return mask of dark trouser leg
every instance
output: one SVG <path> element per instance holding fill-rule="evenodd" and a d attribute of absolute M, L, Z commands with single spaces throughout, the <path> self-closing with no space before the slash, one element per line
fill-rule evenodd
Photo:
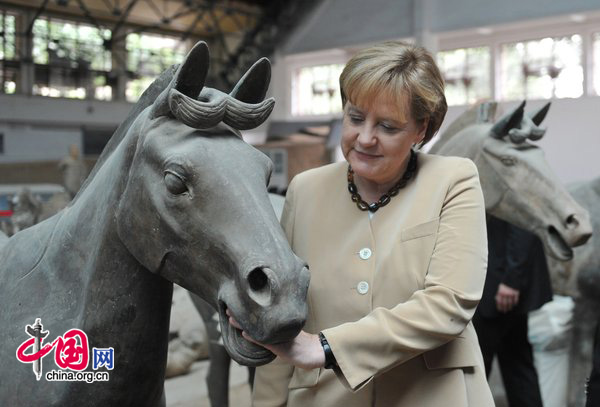
<path fill-rule="evenodd" d="M 509 329 L 503 339 L 501 348 L 498 352 L 498 359 L 503 380 L 510 407 L 543 407 L 542 403 L 537 374 L 533 361 L 533 357 L 531 345 L 528 341 L 528 319 L 527 314 L 509 314 L 505 316 L 509 321 Z"/>
<path fill-rule="evenodd" d="M 206 379 L 211 407 L 226 407 L 229 405 L 228 401 L 230 361 L 230 356 L 222 345 L 210 342 L 210 363 L 208 373 Z"/>
<path fill-rule="evenodd" d="M 255 373 L 255 367 L 248 367 L 248 380 L 250 387 L 251 391 L 253 389 L 253 385 Z"/>
<path fill-rule="evenodd" d="M 504 329 L 504 315 L 496 318 L 486 318 L 481 316 L 479 312 L 476 312 L 473 319 L 473 323 L 476 330 L 485 366 L 487 378 L 489 378 L 494 358 L 500 348 Z"/>
<path fill-rule="evenodd" d="M 596 331 L 594 343 L 593 364 L 593 368 L 589 380 L 587 387 L 587 398 L 586 407 L 595 407 L 600 406 L 600 321 L 598 321 Z"/>

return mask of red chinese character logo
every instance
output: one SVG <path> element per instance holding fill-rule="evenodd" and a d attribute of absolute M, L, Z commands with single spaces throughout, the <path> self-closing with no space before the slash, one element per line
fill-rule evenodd
<path fill-rule="evenodd" d="M 35 363 L 45 357 L 55 347 L 55 362 L 60 368 L 81 371 L 87 368 L 89 361 L 89 352 L 87 335 L 81 330 L 77 329 L 72 329 L 55 339 L 52 343 L 42 346 L 45 337 L 48 332 L 40 334 L 41 330 L 41 325 L 37 319 L 35 327 L 26 328 L 26 332 L 32 337 L 22 343 L 18 348 L 16 354 L 18 360 L 24 363 L 34 363 L 34 371 L 38 377 L 41 375 L 41 363 Z M 32 346 L 34 350 L 30 353 L 24 353 Z"/>

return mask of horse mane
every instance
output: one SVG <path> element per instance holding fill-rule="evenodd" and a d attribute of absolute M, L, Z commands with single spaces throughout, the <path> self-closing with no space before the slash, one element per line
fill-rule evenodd
<path fill-rule="evenodd" d="M 142 111 L 153 104 L 158 97 L 169 84 L 177 71 L 178 65 L 173 65 L 164 71 L 158 78 L 153 81 L 149 87 L 145 90 L 131 110 L 125 120 L 120 124 L 111 137 L 102 152 L 92 170 L 81 187 L 79 192 L 74 199 L 70 202 L 68 206 L 74 205 L 81 193 L 85 189 L 108 158 L 114 151 L 124 138 L 132 124 Z"/>
<path fill-rule="evenodd" d="M 481 111 L 480 107 L 484 104 L 476 104 L 464 112 L 451 123 L 443 133 L 441 133 L 438 139 L 429 150 L 430 153 L 435 153 L 440 151 L 444 144 L 445 144 L 455 135 L 464 129 L 476 123 L 489 122 L 493 120 L 496 111 L 497 103 L 493 102 L 487 102 L 489 108 L 488 115 L 485 119 L 481 117 Z"/>

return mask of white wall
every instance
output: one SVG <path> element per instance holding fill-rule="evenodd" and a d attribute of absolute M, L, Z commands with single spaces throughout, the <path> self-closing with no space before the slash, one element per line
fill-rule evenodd
<path fill-rule="evenodd" d="M 80 100 L 61 98 L 52 98 L 39 96 L 7 95 L 0 94 L 0 123 L 43 125 L 47 124 L 61 126 L 102 126 L 113 127 L 126 118 L 133 104 L 125 102 L 107 102 L 92 100 Z"/>
<path fill-rule="evenodd" d="M 66 156 L 69 150 L 69 146 L 73 144 L 78 146 L 80 151 L 83 151 L 82 140 L 82 133 L 80 129 L 64 127 L 63 128 L 46 126 L 45 128 L 23 125 L 0 125 L 0 133 L 4 133 L 4 154 L 0 154 L 0 162 L 4 163 L 15 162 L 43 161 L 60 159 Z"/>
<path fill-rule="evenodd" d="M 547 127 L 546 135 L 539 141 L 535 143 L 544 150 L 548 162 L 560 180 L 564 183 L 588 180 L 600 176 L 600 97 L 584 97 L 576 99 L 552 99 L 552 105 L 541 127 Z M 450 107 L 440 133 L 457 117 L 468 108 L 464 107 Z M 517 106 L 518 102 L 501 103 L 498 107 L 497 117 Z M 526 112 L 535 110 L 544 105 L 548 101 L 529 101 L 526 106 Z"/>
<path fill-rule="evenodd" d="M 67 99 L 17 95 L 0 95 L 0 133 L 4 134 L 4 154 L 0 154 L 0 162 L 24 162 L 36 160 L 53 160 L 62 158 L 67 154 L 69 145 L 76 144 L 83 152 L 83 127 L 106 128 L 110 129 L 115 128 L 125 119 L 133 105 L 125 102 L 84 101 Z"/>

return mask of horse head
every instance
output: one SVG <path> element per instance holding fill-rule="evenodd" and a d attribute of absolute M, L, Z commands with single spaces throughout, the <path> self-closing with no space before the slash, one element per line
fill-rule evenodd
<path fill-rule="evenodd" d="M 254 338 L 265 343 L 278 343 L 294 338 L 304 324 L 307 312 L 306 299 L 309 275 L 306 265 L 293 254 L 269 201 L 267 186 L 272 168 L 269 158 L 242 140 L 239 131 L 259 126 L 269 116 L 274 104 L 273 98 L 264 100 L 270 77 L 270 65 L 267 59 L 260 59 L 240 80 L 230 94 L 204 87 L 209 61 L 208 47 L 202 41 L 191 50 L 167 87 L 134 121 L 128 131 L 137 134 L 128 177 L 116 213 L 117 233 L 126 248 L 144 268 L 197 294 L 218 310 L 224 344 L 233 359 L 242 364 L 255 366 L 271 361 L 274 357 L 270 352 L 245 340 L 240 331 L 230 326 L 225 311 L 229 309 L 247 332 Z"/>
<path fill-rule="evenodd" d="M 573 257 L 572 247 L 582 245 L 590 238 L 592 230 L 588 212 L 575 202 L 553 173 L 548 164 L 541 149 L 530 141 L 540 140 L 546 131 L 540 125 L 549 109 L 550 102 L 533 114 L 524 114 L 525 101 L 495 123 L 480 123 L 472 124 L 444 139 L 439 148 L 431 151 L 445 155 L 457 155 L 471 158 L 478 167 L 487 212 L 538 235 L 543 242 L 548 253 L 557 259 L 567 260 Z"/>

